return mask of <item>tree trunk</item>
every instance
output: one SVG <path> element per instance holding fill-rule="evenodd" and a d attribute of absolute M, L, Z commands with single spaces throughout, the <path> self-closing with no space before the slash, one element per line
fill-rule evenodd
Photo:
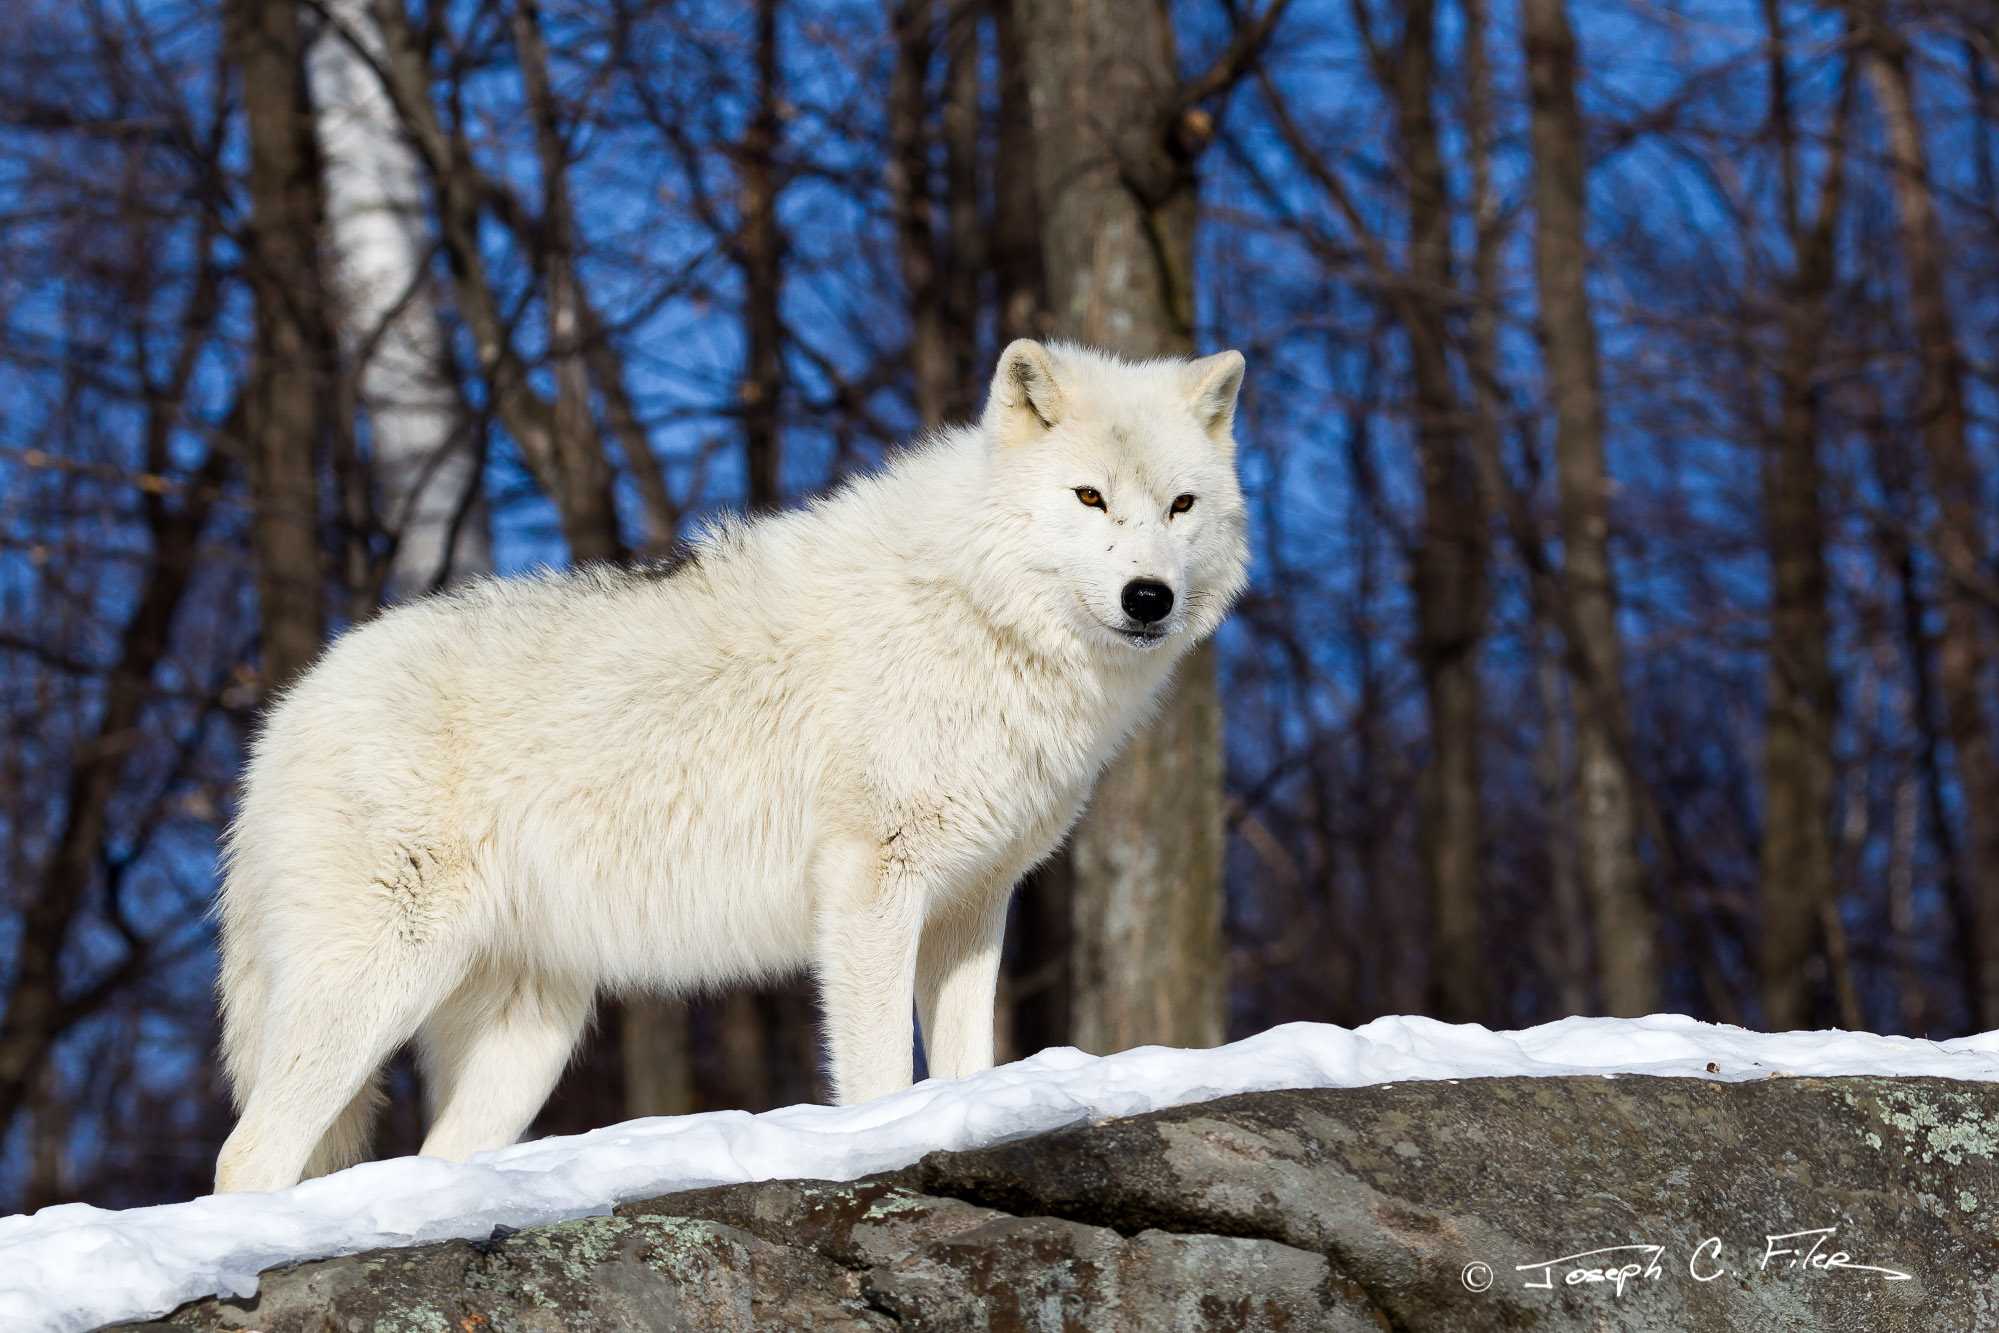
<path fill-rule="evenodd" d="M 719 1090 L 726 1107 L 757 1113 L 773 1108 L 770 1033 L 759 1004 L 758 993 L 748 989 L 735 989 L 722 996 L 718 1007 L 716 1041 L 721 1077 Z"/>
<path fill-rule="evenodd" d="M 1536 269 L 1543 328 L 1545 371 L 1555 410 L 1559 525 L 1565 553 L 1562 582 L 1579 641 L 1571 645 L 1570 660 L 1583 668 L 1575 673 L 1579 866 L 1595 925 L 1606 1007 L 1615 1016 L 1648 1014 L 1660 1003 L 1657 927 L 1639 855 L 1638 804 L 1625 741 L 1628 732 L 1613 574 L 1608 548 L 1609 523 L 1602 395 L 1597 343 L 1585 282 L 1584 142 L 1576 89 L 1576 46 L 1562 0 L 1525 0 L 1522 15 L 1531 100 L 1530 137 L 1535 158 Z"/>
<path fill-rule="evenodd" d="M 319 238 L 321 219 L 318 166 L 305 87 L 301 7 L 287 0 L 259 3 L 239 0 L 232 13 L 231 36 L 249 132 L 250 222 L 244 233 L 245 267 L 253 291 L 255 351 L 244 407 L 244 449 L 254 505 L 251 538 L 259 600 L 263 693 L 270 698 L 311 662 L 321 647 L 324 620 L 316 459 L 328 433 L 334 346 L 321 289 Z"/>
<path fill-rule="evenodd" d="M 955 379 L 946 407 L 946 420 L 968 420 L 978 407 L 984 385 L 978 347 L 980 276 L 984 263 L 986 229 L 980 206 L 981 133 L 980 20 L 986 0 L 949 0 L 943 40 L 946 64 L 941 113 L 941 135 L 945 152 L 943 272 L 942 276 L 945 334 Z"/>
<path fill-rule="evenodd" d="M 1143 0 L 1016 0 L 1015 9 L 1032 113 L 1044 259 L 1055 334 L 1129 356 L 1189 355 L 1193 347 L 1192 237 L 1195 201 L 1191 161 L 1169 150 L 1163 122 L 1179 91 L 1173 35 L 1163 6 Z M 1222 932 L 1223 815 L 1221 714 L 1211 643 L 1188 657 L 1160 714 L 1102 777 L 1072 841 L 1074 870 L 1071 1041 L 1100 1054 L 1148 1043 L 1201 1047 L 1222 1041 L 1226 1028 L 1226 960 Z"/>
<path fill-rule="evenodd" d="M 1034 127 L 1018 8 L 1023 0 L 993 0 L 997 77 L 992 167 L 993 211 L 987 254 L 995 285 L 1000 341 L 1049 335 L 1048 305 L 1040 226 L 1039 194 L 1036 185 Z"/>
<path fill-rule="evenodd" d="M 984 249 L 979 200 L 980 153 L 978 23 L 981 0 L 947 0 L 942 27 L 938 23 L 939 0 L 901 0 L 891 13 L 898 53 L 890 88 L 890 180 L 910 323 L 909 361 L 919 415 L 926 429 L 969 417 L 981 386 L 977 375 L 978 281 Z M 945 153 L 941 196 L 932 177 L 933 147 L 940 143 Z M 946 66 L 942 87 L 933 93 L 928 75 L 940 49 Z"/>
<path fill-rule="evenodd" d="M 624 1076 L 624 1115 L 628 1118 L 683 1115 L 692 1111 L 692 1064 L 689 1013 L 685 1002 L 642 994 L 632 994 L 623 1003 L 620 1028 L 621 1060 Z"/>
<path fill-rule="evenodd" d="M 747 361 L 741 387 L 749 502 L 752 509 L 773 509 L 780 500 L 779 410 L 782 384 L 780 298 L 783 239 L 776 212 L 778 189 L 776 157 L 781 126 L 776 0 L 757 0 L 756 21 L 757 101 L 747 133 L 739 147 L 741 230 L 738 260 L 744 280 L 743 328 Z"/>
<path fill-rule="evenodd" d="M 1778 371 L 1778 413 L 1764 462 L 1765 523 L 1773 573 L 1764 760 L 1765 814 L 1761 859 L 1762 939 L 1761 980 L 1765 1025 L 1773 1031 L 1808 1027 L 1813 1007 L 1807 972 L 1824 914 L 1836 906 L 1831 834 L 1835 767 L 1833 731 L 1837 694 L 1830 663 L 1830 624 L 1815 376 L 1828 296 L 1833 280 L 1835 230 L 1844 195 L 1845 99 L 1841 102 L 1814 220 L 1800 221 L 1784 49 L 1775 0 L 1765 6 L 1772 33 L 1772 122 L 1778 130 L 1794 269 L 1784 313 L 1784 344 Z"/>
<path fill-rule="evenodd" d="M 1916 921 L 1913 865 L 1919 817 L 1918 775 L 1912 769 L 1903 773 L 1896 783 L 1894 809 L 1887 868 L 1890 925 L 1897 986 L 1898 1032 L 1908 1036 L 1926 1036 L 1930 1025 L 1930 989 L 1925 980 Z"/>
<path fill-rule="evenodd" d="M 1028 875 L 1018 889 L 1009 931 L 1009 943 L 1001 995 L 1002 1061 L 1024 1058 L 1048 1047 L 1070 1044 L 1070 1000 L 1073 881 L 1073 861 L 1066 847 Z"/>
<path fill-rule="evenodd" d="M 1761 859 L 1762 933 L 1762 988 L 1766 1027 L 1774 1032 L 1808 1027 L 1812 1006 L 1806 968 L 1814 953 L 1820 904 L 1834 899 L 1829 825 L 1833 795 L 1832 723 L 1835 695 L 1828 657 L 1829 630 L 1820 492 L 1822 483 L 1809 378 L 1809 361 L 1798 355 L 1795 342 L 1785 357 L 1782 414 L 1765 468 L 1766 524 L 1772 564 L 1772 595 L 1764 757 L 1765 813 Z"/>
<path fill-rule="evenodd" d="M 1999 763 L 1995 763 L 1991 725 L 1982 691 L 1990 666 L 1987 644 L 1989 612 L 1968 583 L 1989 567 L 1980 511 L 1981 480 L 1968 441 L 1963 361 L 1945 294 L 1942 241 L 1913 94 L 1906 43 L 1880 19 L 1869 33 L 1868 69 L 1886 129 L 1913 324 L 1922 360 L 1920 417 L 1928 486 L 1935 504 L 1935 521 L 1927 542 L 1941 569 L 1942 631 L 1937 644 L 1937 683 L 1961 792 L 1964 829 L 1962 875 L 1973 903 L 1976 959 L 1975 1021 L 1981 1029 L 1999 1028 Z"/>
<path fill-rule="evenodd" d="M 582 295 L 576 271 L 579 240 L 568 190 L 567 151 L 548 70 L 546 50 L 536 0 L 516 0 L 512 18 L 515 46 L 535 133 L 543 198 L 538 268 L 542 274 L 547 314 L 549 354 L 553 363 L 556 397 L 549 418 L 549 438 L 558 505 L 573 564 L 621 561 L 626 553 L 619 530 L 613 492 L 613 473 L 591 409 Z"/>
<path fill-rule="evenodd" d="M 1953 924 L 1950 935 L 1961 1003 L 1967 1020 L 1976 1024 L 1979 971 L 1975 906 L 1965 882 L 1957 832 L 1951 820 L 1944 763 L 1940 754 L 1945 730 L 1939 720 L 1932 637 L 1926 628 L 1930 608 L 1920 589 L 1914 553 L 1903 518 L 1915 508 L 1912 452 L 1900 433 L 1883 425 L 1871 432 L 1875 471 L 1895 519 L 1877 525 L 1872 535 L 1882 569 L 1890 571 L 1895 583 L 1895 632 L 1907 661 L 1911 693 L 1908 712 L 1914 731 L 1914 763 L 1921 787 L 1921 811 L 1935 843 L 1942 893 Z"/>
<path fill-rule="evenodd" d="M 909 359 L 919 417 L 926 429 L 943 424 L 959 383 L 947 334 L 948 320 L 943 277 L 937 248 L 936 203 L 932 187 L 929 70 L 936 45 L 935 0 L 900 0 L 892 15 L 897 54 L 890 90 L 890 181 L 897 227 L 899 261 L 906 291 L 910 326 Z"/>
<path fill-rule="evenodd" d="M 1575 837 L 1573 760 L 1569 710 L 1565 705 L 1560 651 L 1538 608 L 1534 626 L 1534 670 L 1541 731 L 1532 760 L 1546 829 L 1549 889 L 1548 901 L 1553 913 L 1556 939 L 1556 995 L 1559 1018 L 1589 1012 L 1592 979 L 1587 926 L 1588 910 L 1580 888 Z"/>
<path fill-rule="evenodd" d="M 1461 436 L 1464 420 L 1448 360 L 1444 304 L 1455 296 L 1446 181 L 1434 110 L 1434 10 L 1431 0 L 1405 0 L 1402 49 L 1392 72 L 1408 223 L 1409 274 L 1414 290 L 1410 342 L 1424 506 L 1422 534 L 1412 565 L 1418 618 L 1414 651 L 1424 680 L 1432 757 L 1420 780 L 1419 838 L 1430 900 L 1429 1012 L 1448 1022 L 1470 1022 L 1486 1017 L 1479 918 L 1482 893 L 1478 755 L 1481 715 L 1478 657 L 1485 621 L 1486 520 Z"/>
<path fill-rule="evenodd" d="M 351 366 L 370 427 L 370 464 L 381 520 L 393 544 L 383 591 L 391 601 L 407 598 L 493 568 L 478 451 L 456 391 L 435 286 L 426 271 L 431 242 L 423 169 L 375 69 L 383 44 L 366 0 L 335 0 L 307 55 L 326 202 L 329 270 L 342 349 Z"/>

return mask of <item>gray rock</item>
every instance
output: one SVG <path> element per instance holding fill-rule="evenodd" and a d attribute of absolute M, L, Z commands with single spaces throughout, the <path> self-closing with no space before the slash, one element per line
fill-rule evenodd
<path fill-rule="evenodd" d="M 795 1182 L 697 1191 L 626 1206 L 618 1212 L 631 1217 L 666 1211 L 736 1226 L 774 1244 L 805 1245 L 861 1274 L 861 1299 L 897 1327 L 940 1330 L 1185 1329 L 1309 1328 L 1374 1333 L 1379 1327 L 1319 1256 L 1269 1239 L 1177 1234 L 1148 1228 L 1128 1237 L 1113 1228 L 1042 1216 L 1022 1216 L 913 1190 L 905 1172 L 848 1185 Z"/>
<path fill-rule="evenodd" d="M 1254 1094 L 929 1158 L 913 1168 L 855 1183 L 777 1182 L 686 1192 L 622 1206 L 614 1215 L 525 1230 L 492 1243 L 446 1242 L 270 1270 L 252 1301 L 194 1301 L 160 1323 L 119 1326 L 119 1332 L 199 1328 L 295 1333 L 474 1333 L 772 1329 L 1099 1330 L 1183 1329 L 1466 1330 L 1999 1330 L 1999 1087 L 1925 1079 L 1771 1079 L 1751 1084 L 1632 1077 L 1486 1080 Z"/>
<path fill-rule="evenodd" d="M 1773 1079 L 1750 1083 L 1638 1078 L 1475 1080 L 1246 1096 L 924 1161 L 922 1188 L 1022 1215 L 1059 1217 L 1130 1232 L 1145 1228 L 1265 1238 L 1326 1256 L 1393 1327 L 1439 1331 L 1514 1328 L 1926 1330 L 1999 1327 L 1999 1087 L 1926 1079 Z"/>

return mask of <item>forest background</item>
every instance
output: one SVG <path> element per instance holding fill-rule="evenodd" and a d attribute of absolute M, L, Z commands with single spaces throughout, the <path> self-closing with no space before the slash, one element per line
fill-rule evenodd
<path fill-rule="evenodd" d="M 793 503 L 980 404 L 995 352 L 1012 336 L 1078 337 L 1136 356 L 1241 348 L 1251 367 L 1238 424 L 1256 559 L 1253 591 L 1157 724 L 1106 779 L 1071 846 L 1018 893 L 999 1013 L 1003 1050 L 1207 1043 L 1296 1019 L 1354 1024 L 1395 1012 L 1514 1028 L 1571 1014 L 1674 1011 L 1766 1028 L 1836 1026 L 1942 1037 L 1999 1026 L 1999 761 L 1995 761 L 1994 324 L 1999 308 L 1999 9 L 1990 4 L 1693 0 L 493 0 L 3 0 L 0 105 L 0 1209 L 152 1202 L 203 1193 L 230 1111 L 213 1053 L 215 851 L 260 702 L 346 626 L 485 570 L 661 558 L 711 513 Z M 612 997 L 539 1130 L 819 1096 L 810 989 L 801 982 L 697 997 Z M 421 1077 L 399 1058 L 377 1147 L 412 1152 L 422 1133 Z"/>

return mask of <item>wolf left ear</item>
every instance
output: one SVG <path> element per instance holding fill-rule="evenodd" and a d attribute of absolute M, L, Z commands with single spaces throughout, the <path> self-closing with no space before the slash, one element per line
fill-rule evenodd
<path fill-rule="evenodd" d="M 1236 403 L 1245 369 L 1245 360 L 1239 351 L 1230 350 L 1189 362 L 1182 372 L 1191 410 L 1208 434 L 1218 442 L 1231 443 Z"/>

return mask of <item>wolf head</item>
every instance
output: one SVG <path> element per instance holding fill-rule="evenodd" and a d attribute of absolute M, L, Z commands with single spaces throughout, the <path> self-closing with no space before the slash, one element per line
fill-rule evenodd
<path fill-rule="evenodd" d="M 1215 630 L 1247 582 L 1246 512 L 1235 470 L 1234 412 L 1245 360 L 1234 350 L 1200 359 L 1130 363 L 1073 345 L 1016 340 L 1001 355 L 981 425 L 993 451 L 991 471 L 1015 524 L 1021 525 L 1034 570 L 1059 604 L 1055 609 L 1087 641 L 1114 652 L 1146 652 L 1177 641 L 1183 646 Z"/>

